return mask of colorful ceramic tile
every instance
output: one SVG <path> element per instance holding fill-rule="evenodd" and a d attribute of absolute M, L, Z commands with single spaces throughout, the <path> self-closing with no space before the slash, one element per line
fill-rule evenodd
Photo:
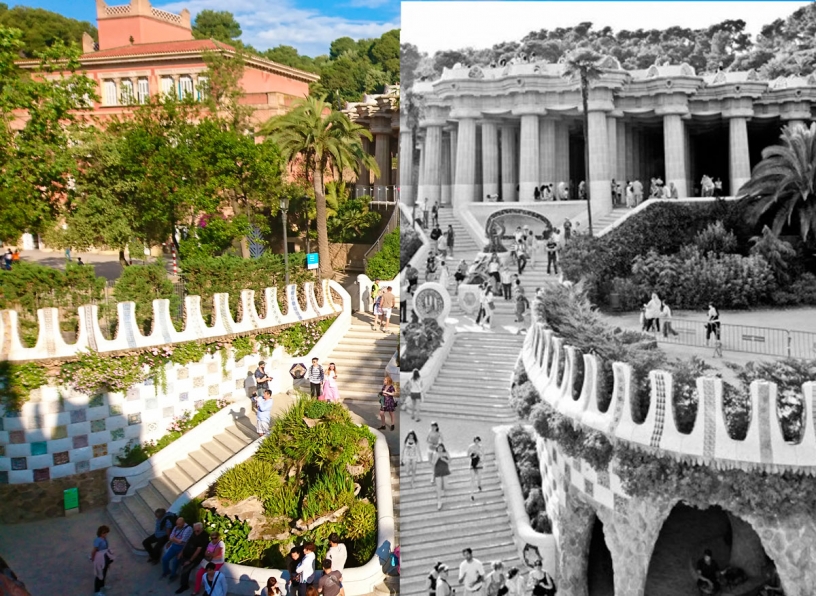
<path fill-rule="evenodd" d="M 196 388 L 201 388 L 205 386 L 205 381 L 204 377 L 195 377 L 193 380 L 193 387 Z"/>
<path fill-rule="evenodd" d="M 189 378 L 189 369 L 185 367 L 183 367 L 176 370 L 176 378 L 179 380 L 185 380 Z"/>
<path fill-rule="evenodd" d="M 50 468 L 45 468 L 37 469 L 33 470 L 33 476 L 34 482 L 41 482 L 50 480 Z"/>
<path fill-rule="evenodd" d="M 126 401 L 135 401 L 140 399 L 140 393 L 139 388 L 135 386 L 128 389 L 126 395 Z"/>
<path fill-rule="evenodd" d="M 107 444 L 93 445 L 93 457 L 100 457 L 104 456 L 108 454 Z"/>
<path fill-rule="evenodd" d="M 88 435 L 79 435 L 72 438 L 72 445 L 73 449 L 78 449 L 88 447 L 89 441 Z"/>
<path fill-rule="evenodd" d="M 60 425 L 53 428 L 51 434 L 51 439 L 56 440 L 66 438 L 68 437 L 67 425 Z"/>
<path fill-rule="evenodd" d="M 47 454 L 47 441 L 38 441 L 30 443 L 31 453 L 32 456 L 44 455 Z"/>
<path fill-rule="evenodd" d="M 70 456 L 68 451 L 62 451 L 64 452 L 53 453 L 53 462 L 55 466 L 62 465 L 66 464 L 70 462 Z"/>
<path fill-rule="evenodd" d="M 152 422 L 148 424 L 147 429 L 149 433 L 153 433 L 157 431 L 158 429 L 158 424 L 154 422 Z"/>
<path fill-rule="evenodd" d="M 70 413 L 70 419 L 72 424 L 77 423 L 85 422 L 87 419 L 87 409 L 80 409 L 78 410 L 72 410 Z"/>
<path fill-rule="evenodd" d="M 594 495 L 594 485 L 592 481 L 586 478 L 584 480 L 584 492 L 591 497 Z"/>
<path fill-rule="evenodd" d="M 235 388 L 240 390 L 244 388 L 244 379 L 236 379 Z"/>
<path fill-rule="evenodd" d="M 207 373 L 212 374 L 218 373 L 219 367 L 218 363 L 214 362 L 209 362 L 211 363 L 207 363 Z"/>
<path fill-rule="evenodd" d="M 147 387 L 151 387 L 154 385 L 154 381 L 153 377 L 149 377 L 144 381 L 143 385 Z"/>
<path fill-rule="evenodd" d="M 188 392 L 181 392 L 179 396 L 179 401 L 183 402 L 189 400 L 189 396 Z"/>
<path fill-rule="evenodd" d="M 9 442 L 12 444 L 20 444 L 25 443 L 25 431 L 19 430 L 9 431 Z"/>
<path fill-rule="evenodd" d="M 125 433 L 124 428 L 119 428 L 111 430 L 111 439 L 112 441 L 123 440 L 125 437 Z"/>
<path fill-rule="evenodd" d="M 11 469 L 14 471 L 21 471 L 27 469 L 27 457 L 16 457 L 11 459 Z"/>
<path fill-rule="evenodd" d="M 111 405 L 110 404 L 109 409 L 110 416 L 115 416 L 124 414 L 123 413 L 123 409 L 121 405 Z"/>
<path fill-rule="evenodd" d="M 98 420 L 91 421 L 91 432 L 102 432 L 106 430 L 106 424 L 104 419 Z"/>
<path fill-rule="evenodd" d="M 99 407 L 104 405 L 104 395 L 102 392 L 91 397 L 89 401 L 89 407 Z"/>
<path fill-rule="evenodd" d="M 82 461 L 76 462 L 76 473 L 79 474 L 88 472 L 90 469 L 90 462 L 86 460 L 87 461 Z"/>
<path fill-rule="evenodd" d="M 128 417 L 128 425 L 130 426 L 134 425 L 141 424 L 141 413 L 137 413 L 133 414 L 129 414 Z"/>

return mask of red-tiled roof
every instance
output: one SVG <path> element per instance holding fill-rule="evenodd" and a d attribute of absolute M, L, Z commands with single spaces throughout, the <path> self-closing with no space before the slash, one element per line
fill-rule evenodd
<path fill-rule="evenodd" d="M 220 49 L 235 51 L 234 47 L 209 39 L 202 40 L 184 40 L 178 41 L 137 44 L 97 51 L 83 54 L 82 58 L 94 58 L 117 57 L 160 54 L 168 54 L 184 52 L 209 51 Z"/>

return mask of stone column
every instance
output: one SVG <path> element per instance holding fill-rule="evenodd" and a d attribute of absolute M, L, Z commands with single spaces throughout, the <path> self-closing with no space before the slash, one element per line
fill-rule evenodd
<path fill-rule="evenodd" d="M 481 153 L 482 161 L 482 181 L 483 187 L 481 193 L 482 201 L 486 195 L 499 194 L 499 149 L 498 130 L 497 123 L 492 121 L 486 121 L 482 123 L 482 149 Z"/>
<path fill-rule="evenodd" d="M 420 138 L 419 161 L 418 169 L 417 194 L 417 198 L 416 203 L 419 205 L 423 205 L 426 197 L 425 165 L 426 161 L 426 155 L 424 138 Z"/>
<path fill-rule="evenodd" d="M 688 197 L 686 156 L 684 124 L 679 114 L 667 114 L 663 116 L 665 172 L 665 184 L 667 188 L 670 182 L 674 183 L 677 189 L 678 197 Z"/>
<path fill-rule="evenodd" d="M 729 196 L 736 196 L 739 190 L 750 178 L 750 165 L 749 150 L 747 128 L 747 118 L 743 116 L 732 116 L 729 120 L 729 165 L 730 181 Z"/>
<path fill-rule="evenodd" d="M 539 118 L 538 114 L 523 113 L 521 117 L 521 122 L 519 170 L 519 201 L 530 202 L 534 200 L 534 192 L 540 181 L 539 172 Z"/>
<path fill-rule="evenodd" d="M 556 187 L 559 182 L 569 183 L 570 174 L 569 132 L 568 123 L 562 120 L 556 120 L 555 125 L 556 169 L 556 179 L 555 181 Z"/>
<path fill-rule="evenodd" d="M 414 150 L 413 141 L 413 134 L 411 129 L 406 127 L 401 127 L 400 132 L 400 143 L 398 159 L 399 161 L 399 172 L 400 200 L 408 206 L 415 205 L 414 187 L 412 183 L 413 169 L 413 154 Z"/>
<path fill-rule="evenodd" d="M 131 84 L 131 91 L 132 95 L 130 99 L 131 104 L 139 104 L 138 97 L 138 77 L 128 77 Z M 198 75 L 194 75 L 195 78 Z"/>
<path fill-rule="evenodd" d="M 617 132 L 617 161 L 616 178 L 622 185 L 622 189 L 626 179 L 626 158 L 627 154 L 626 133 L 626 128 L 624 120 L 622 118 L 616 120 Z"/>
<path fill-rule="evenodd" d="M 453 185 L 455 184 L 456 176 L 456 172 L 455 168 L 456 164 L 456 155 L 458 139 L 458 132 L 456 127 L 451 128 L 449 135 L 450 137 L 450 152 L 451 184 L 451 198 L 453 195 Z"/>
<path fill-rule="evenodd" d="M 515 128 L 510 124 L 503 124 L 501 127 L 501 167 L 502 189 L 501 195 L 504 202 L 513 202 L 519 200 L 516 191 L 517 180 L 516 171 Z"/>
<path fill-rule="evenodd" d="M 630 181 L 635 180 L 635 159 L 636 153 L 635 148 L 634 131 L 632 125 L 625 126 L 625 142 L 626 146 L 625 171 L 625 178 Z"/>
<path fill-rule="evenodd" d="M 431 205 L 441 200 L 441 168 L 442 146 L 442 125 L 437 123 L 430 124 L 426 127 L 425 148 L 424 197 L 426 197 Z"/>
<path fill-rule="evenodd" d="M 452 197 L 453 179 L 451 173 L 451 157 L 452 153 L 450 147 L 451 137 L 449 133 L 443 133 L 441 159 L 441 204 L 446 206 L 451 204 Z"/>
<path fill-rule="evenodd" d="M 617 133 L 618 129 L 617 124 L 617 118 L 607 115 L 608 156 L 609 160 L 608 171 L 610 179 L 610 185 L 606 192 L 609 196 L 611 201 L 611 178 L 619 182 L 618 169 L 618 146 Z"/>
<path fill-rule="evenodd" d="M 362 159 L 358 161 L 359 173 L 356 186 L 358 187 L 357 193 L 362 194 L 371 195 L 372 191 L 370 188 L 370 172 L 367 166 L 363 163 Z M 368 138 L 362 138 L 362 145 L 363 151 L 370 156 L 371 142 Z M 410 131 L 406 131 L 410 137 Z"/>
<path fill-rule="evenodd" d="M 379 131 L 375 133 L 375 157 L 380 173 L 379 177 L 375 181 L 375 186 L 385 187 L 390 184 L 391 161 L 390 148 L 390 130 L 387 132 Z M 382 197 L 385 197 L 384 189 L 382 189 Z"/>
<path fill-rule="evenodd" d="M 606 113 L 601 111 L 590 111 L 588 115 L 589 163 L 589 178 L 588 185 L 592 214 L 597 218 L 602 216 L 611 211 L 609 164 L 609 157 Z"/>
<path fill-rule="evenodd" d="M 470 203 L 474 202 L 476 187 L 476 120 L 477 114 L 466 114 L 458 119 L 458 131 L 455 172 L 456 176 L 453 194 L 453 204 L 455 208 Z"/>
<path fill-rule="evenodd" d="M 173 85 L 173 92 L 176 97 L 180 99 L 181 100 L 179 87 L 180 75 L 172 75 Z"/>
<path fill-rule="evenodd" d="M 556 175 L 556 121 L 551 118 L 542 118 L 539 123 L 539 134 L 540 184 L 553 184 L 553 190 L 557 184 Z"/>

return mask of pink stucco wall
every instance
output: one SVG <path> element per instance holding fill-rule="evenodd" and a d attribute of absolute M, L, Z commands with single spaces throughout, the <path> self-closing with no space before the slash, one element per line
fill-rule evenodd
<path fill-rule="evenodd" d="M 145 16 L 127 16 L 119 18 L 98 19 L 99 41 L 100 50 L 130 45 L 130 36 L 134 38 L 134 44 L 185 40 L 193 39 L 192 31 L 188 28 Z"/>

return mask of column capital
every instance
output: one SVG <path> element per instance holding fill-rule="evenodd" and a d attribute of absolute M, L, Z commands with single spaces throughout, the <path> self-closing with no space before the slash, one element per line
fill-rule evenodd
<path fill-rule="evenodd" d="M 547 110 L 543 106 L 529 105 L 525 105 L 521 106 L 515 107 L 510 111 L 513 116 L 527 116 L 531 115 L 538 116 L 544 116 L 547 114 Z"/>
<path fill-rule="evenodd" d="M 452 109 L 450 113 L 449 118 L 454 120 L 479 119 L 483 116 L 481 110 L 477 110 L 462 108 L 460 109 Z"/>
<path fill-rule="evenodd" d="M 722 117 L 730 119 L 735 118 L 749 118 L 753 117 L 754 113 L 752 108 L 735 108 L 731 109 L 727 109 L 722 111 Z"/>
<path fill-rule="evenodd" d="M 448 124 L 447 120 L 443 119 L 424 119 L 419 121 L 419 126 L 425 128 L 433 126 L 436 127 L 443 127 Z"/>
<path fill-rule="evenodd" d="M 663 106 L 656 107 L 654 111 L 655 115 L 660 116 L 676 115 L 682 117 L 691 115 L 687 106 L 673 105 L 667 105 Z"/>

